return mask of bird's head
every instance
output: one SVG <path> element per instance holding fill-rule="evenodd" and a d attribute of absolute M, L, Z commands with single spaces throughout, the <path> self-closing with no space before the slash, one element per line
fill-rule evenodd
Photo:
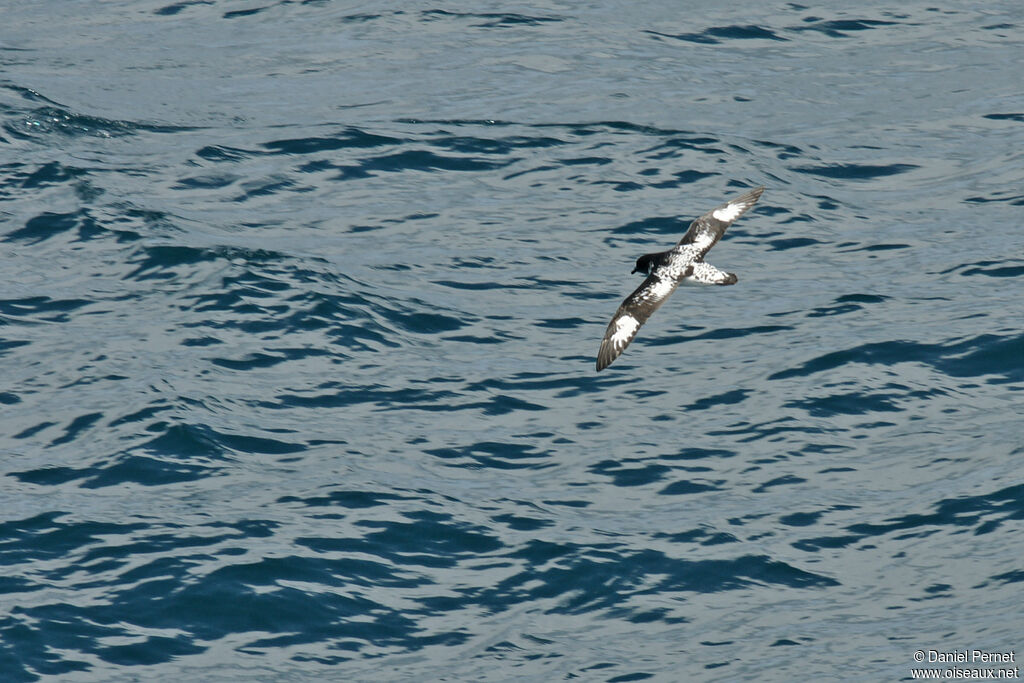
<path fill-rule="evenodd" d="M 654 257 L 658 254 L 645 254 L 637 259 L 635 268 L 633 269 L 632 273 L 641 273 L 648 276 L 654 264 Z"/>

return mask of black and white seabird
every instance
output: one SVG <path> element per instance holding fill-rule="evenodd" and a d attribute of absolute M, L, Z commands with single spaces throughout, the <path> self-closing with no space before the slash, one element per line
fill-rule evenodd
<path fill-rule="evenodd" d="M 757 202 L 765 188 L 760 186 L 712 210 L 693 221 L 685 234 L 675 247 L 668 251 L 646 254 L 637 259 L 633 273 L 641 272 L 648 277 L 620 306 L 608 326 L 597 355 L 596 367 L 599 372 L 608 366 L 622 353 L 634 338 L 638 330 L 681 283 L 731 285 L 737 282 L 737 275 L 723 271 L 703 261 L 705 255 L 719 240 L 730 225 Z"/>

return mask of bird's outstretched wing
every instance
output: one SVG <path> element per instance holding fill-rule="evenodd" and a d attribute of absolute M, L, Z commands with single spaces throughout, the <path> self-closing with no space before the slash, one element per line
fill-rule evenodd
<path fill-rule="evenodd" d="M 730 225 L 757 202 L 765 188 L 761 186 L 729 201 L 694 220 L 687 231 L 673 251 L 691 251 L 693 260 L 700 260 L 719 240 Z"/>
<path fill-rule="evenodd" d="M 615 360 L 631 342 L 639 329 L 677 287 L 678 282 L 671 278 L 660 278 L 652 274 L 630 295 L 625 299 L 616 312 L 608 326 L 598 352 L 596 365 L 597 371 L 601 371 Z"/>

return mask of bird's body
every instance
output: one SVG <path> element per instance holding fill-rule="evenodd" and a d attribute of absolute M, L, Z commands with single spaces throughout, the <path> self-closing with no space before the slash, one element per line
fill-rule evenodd
<path fill-rule="evenodd" d="M 703 261 L 704 256 L 721 237 L 729 225 L 756 203 L 763 192 L 765 187 L 759 187 L 724 204 L 694 220 L 686 233 L 676 246 L 668 251 L 646 254 L 638 259 L 634 271 L 647 275 L 645 281 L 622 303 L 608 326 L 597 356 L 597 372 L 610 365 L 626 348 L 635 336 L 639 328 L 680 284 L 699 284 L 732 285 L 738 278 Z"/>

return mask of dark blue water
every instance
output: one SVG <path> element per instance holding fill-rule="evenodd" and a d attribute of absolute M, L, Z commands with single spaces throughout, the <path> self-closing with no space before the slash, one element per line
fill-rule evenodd
<path fill-rule="evenodd" d="M 386 6 L 339 2 L 8 2 L 0 26 L 0 681 L 596 680 L 908 680 L 916 649 L 1020 651 L 1024 528 L 1024 86 L 1024 10 L 1018 2 L 875 4 L 570 3 Z M 596 349 L 617 303 L 636 286 L 635 257 L 673 245 L 695 216 L 760 183 L 768 190 L 708 257 L 740 278 L 737 286 L 677 291 L 610 370 L 594 373 Z"/>

